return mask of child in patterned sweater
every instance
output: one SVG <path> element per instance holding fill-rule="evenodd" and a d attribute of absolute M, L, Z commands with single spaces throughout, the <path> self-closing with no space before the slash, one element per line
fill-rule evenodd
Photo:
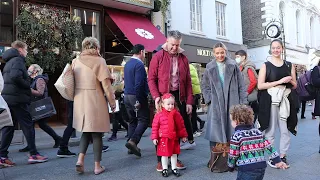
<path fill-rule="evenodd" d="M 262 180 L 264 176 L 266 166 L 265 151 L 269 155 L 272 160 L 277 168 L 285 169 L 289 168 L 285 163 L 281 161 L 279 155 L 268 140 L 264 136 L 262 132 L 254 128 L 253 125 L 254 116 L 251 108 L 245 105 L 235 105 L 230 110 L 230 117 L 232 126 L 235 128 L 235 131 L 231 138 L 230 143 L 230 148 L 228 161 L 228 165 L 231 171 L 233 171 L 234 167 L 238 165 L 238 171 L 237 180 Z"/>

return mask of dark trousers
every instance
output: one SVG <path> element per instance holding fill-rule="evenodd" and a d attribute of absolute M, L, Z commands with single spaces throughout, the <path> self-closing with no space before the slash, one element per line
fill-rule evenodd
<path fill-rule="evenodd" d="M 9 107 L 12 117 L 14 124 L 19 123 L 25 137 L 27 141 L 27 144 L 30 150 L 30 155 L 35 155 L 38 153 L 36 148 L 35 141 L 35 134 L 34 123 L 31 116 L 29 109 L 29 105 L 25 104 L 22 104 L 14 106 L 9 106 Z M 12 141 L 14 134 L 14 126 L 7 126 L 2 128 L 1 133 L 2 133 L 0 151 L 0 156 L 6 158 L 8 157 L 8 149 Z"/>
<path fill-rule="evenodd" d="M 124 99 L 125 107 L 126 108 L 129 119 L 128 134 L 128 140 L 131 140 L 137 144 L 139 143 L 142 136 L 145 131 L 148 127 L 150 117 L 149 113 L 147 98 L 144 102 L 140 102 L 141 107 L 140 108 L 137 112 L 137 114 L 136 114 L 134 105 L 135 105 L 137 100 L 135 95 L 125 95 Z"/>
<path fill-rule="evenodd" d="M 180 100 L 179 91 L 171 91 L 173 92 L 169 92 L 175 97 L 175 100 L 177 104 L 179 111 L 182 116 L 184 120 L 186 131 L 187 129 L 188 139 L 189 141 L 193 141 L 194 140 L 193 135 L 193 130 L 191 122 L 190 117 L 187 113 L 186 108 L 186 102 L 180 102 Z"/>
<path fill-rule="evenodd" d="M 102 150 L 103 144 L 102 139 L 103 133 L 97 132 L 83 132 L 81 138 L 79 148 L 80 146 L 80 153 L 86 154 L 88 146 L 89 146 L 90 142 L 93 142 L 93 144 L 94 158 L 95 162 L 100 162 L 101 160 L 102 154 Z"/>
<path fill-rule="evenodd" d="M 301 117 L 304 117 L 305 113 L 306 105 L 306 101 L 301 101 Z"/>
<path fill-rule="evenodd" d="M 192 106 L 192 111 L 191 118 L 193 133 L 194 133 L 199 130 L 197 123 L 198 121 L 199 123 L 203 121 L 198 117 L 197 112 L 197 104 L 199 104 L 200 96 L 198 93 L 197 95 L 195 95 L 193 96 L 194 100 L 194 104 Z"/>
<path fill-rule="evenodd" d="M 35 123 L 37 123 L 41 129 L 49 135 L 55 140 L 58 140 L 60 138 L 56 133 L 47 123 L 47 118 L 39 120 Z"/>
<path fill-rule="evenodd" d="M 119 128 L 119 125 L 123 126 L 127 131 L 128 129 L 128 125 L 126 121 L 129 121 L 126 118 L 128 117 L 125 106 L 124 104 L 120 104 L 120 111 L 116 113 L 113 114 L 113 119 L 112 136 L 116 136 Z"/>
<path fill-rule="evenodd" d="M 263 180 L 263 179 L 265 172 L 265 168 L 259 168 L 261 169 L 256 169 L 248 171 L 238 171 L 237 178 L 236 180 Z"/>
<path fill-rule="evenodd" d="M 252 109 L 254 113 L 254 124 L 256 120 L 257 120 L 259 111 L 259 106 L 258 101 L 253 101 L 249 103 L 249 104 Z"/>
<path fill-rule="evenodd" d="M 60 143 L 60 148 L 68 148 L 68 146 L 69 140 L 72 134 L 75 130 L 73 127 L 73 101 L 68 101 L 67 103 L 68 119 L 68 123 L 66 129 L 65 129 L 63 134 L 62 141 Z"/>

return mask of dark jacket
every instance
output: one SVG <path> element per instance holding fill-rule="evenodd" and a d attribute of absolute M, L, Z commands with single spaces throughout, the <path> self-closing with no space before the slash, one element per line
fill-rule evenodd
<path fill-rule="evenodd" d="M 137 100 L 141 103 L 146 102 L 147 102 L 147 98 L 149 91 L 147 80 L 147 75 L 143 62 L 137 59 L 133 58 L 131 58 L 126 64 L 124 68 L 124 85 L 125 87 L 124 94 L 132 95 L 136 95 Z"/>
<path fill-rule="evenodd" d="M 153 56 L 149 66 L 148 77 L 148 83 L 151 95 L 155 99 L 161 96 L 166 93 L 170 93 L 170 76 L 172 57 L 168 52 L 162 49 Z M 193 103 L 193 97 L 191 79 L 189 67 L 189 63 L 187 58 L 184 54 L 180 53 L 178 55 L 178 65 L 179 81 L 179 85 L 180 101 L 185 102 L 190 105 L 194 104 Z"/>
<path fill-rule="evenodd" d="M 45 82 L 45 86 L 46 84 L 43 95 L 39 96 L 36 96 L 32 94 L 32 96 L 31 101 L 35 101 L 48 97 L 48 91 L 47 84 L 49 80 L 49 78 L 47 74 L 42 74 L 44 75 L 39 75 L 37 76 L 33 79 L 31 84 L 30 87 L 31 88 L 35 90 L 39 90 L 37 88 L 37 82 L 39 79 L 43 79 Z"/>
<path fill-rule="evenodd" d="M 5 51 L 2 57 L 6 63 L 6 64 L 3 70 L 4 86 L 4 88 L 2 92 L 2 95 L 5 100 L 9 106 L 13 106 L 21 104 L 30 104 L 31 99 L 30 78 L 28 75 L 26 67 L 25 57 L 21 56 L 18 51 L 17 49 L 12 48 L 6 51 Z"/>

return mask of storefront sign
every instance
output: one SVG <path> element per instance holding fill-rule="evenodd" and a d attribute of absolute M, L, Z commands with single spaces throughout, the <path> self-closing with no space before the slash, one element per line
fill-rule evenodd
<path fill-rule="evenodd" d="M 213 51 L 212 50 L 198 49 L 197 50 L 197 54 L 198 56 L 213 57 Z"/>

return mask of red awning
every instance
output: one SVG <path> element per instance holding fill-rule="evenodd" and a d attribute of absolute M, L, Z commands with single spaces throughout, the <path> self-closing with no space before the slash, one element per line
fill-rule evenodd
<path fill-rule="evenodd" d="M 107 10 L 107 12 L 110 16 L 111 18 L 121 30 L 133 45 L 137 44 L 141 44 L 145 46 L 146 51 L 151 52 L 155 50 L 158 46 L 165 43 L 166 41 L 166 37 L 146 18 L 145 17 L 130 13 L 112 10 Z"/>

